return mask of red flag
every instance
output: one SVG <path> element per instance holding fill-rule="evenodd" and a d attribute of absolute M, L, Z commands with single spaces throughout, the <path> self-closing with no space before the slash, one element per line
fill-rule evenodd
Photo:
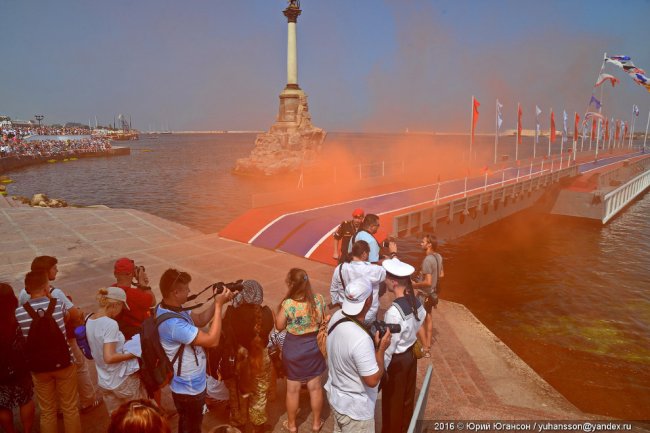
<path fill-rule="evenodd" d="M 552 143 L 554 143 L 556 139 L 556 132 L 554 114 L 552 110 L 551 111 L 550 130 L 550 139 Z"/>
<path fill-rule="evenodd" d="M 624 128 L 623 137 L 624 139 L 628 138 L 628 124 L 626 123 L 624 123 Z"/>
<path fill-rule="evenodd" d="M 479 113 L 478 108 L 480 104 L 473 96 L 473 104 L 472 123 L 471 138 L 473 142 L 476 125 L 479 117 Z"/>
<path fill-rule="evenodd" d="M 604 140 L 609 140 L 609 119 L 606 119 L 604 129 L 605 127 L 604 136 Z"/>
<path fill-rule="evenodd" d="M 520 105 L 518 102 L 518 114 L 517 129 L 518 133 L 517 144 L 522 144 L 522 110 Z"/>
<path fill-rule="evenodd" d="M 615 129 L 615 141 L 618 141 L 620 137 L 620 121 L 618 120 L 616 120 Z"/>
<path fill-rule="evenodd" d="M 579 133 L 579 123 L 580 117 L 576 111 L 575 115 L 574 124 L 574 133 L 573 135 L 574 141 L 577 141 Z"/>
<path fill-rule="evenodd" d="M 597 126 L 596 119 L 594 118 L 592 118 L 592 125 L 591 134 L 591 138 L 595 137 L 597 132 L 596 131 L 597 128 L 595 127 Z"/>

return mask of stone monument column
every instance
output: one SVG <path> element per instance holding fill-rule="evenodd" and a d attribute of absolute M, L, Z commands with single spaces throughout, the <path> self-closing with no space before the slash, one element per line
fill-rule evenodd
<path fill-rule="evenodd" d="M 299 89 L 298 82 L 297 44 L 297 18 L 302 12 L 298 5 L 292 4 L 283 11 L 288 21 L 287 53 L 287 89 Z"/>
<path fill-rule="evenodd" d="M 248 158 L 239 158 L 233 173 L 247 175 L 273 175 L 296 171 L 311 163 L 315 162 L 319 157 L 321 147 L 326 135 L 325 131 L 312 125 L 306 94 L 298 85 L 297 20 L 302 11 L 299 0 L 289 0 L 289 6 L 282 12 L 288 21 L 287 48 L 287 83 L 279 96 L 280 100 L 278 114 L 275 122 L 266 133 L 262 133 L 257 136 L 255 142 L 255 147 Z"/>

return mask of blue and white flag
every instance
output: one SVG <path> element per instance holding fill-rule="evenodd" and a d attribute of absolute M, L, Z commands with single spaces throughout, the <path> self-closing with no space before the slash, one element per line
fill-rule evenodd
<path fill-rule="evenodd" d="M 563 143 L 567 142 L 568 138 L 568 132 L 567 125 L 568 117 L 566 112 L 564 109 L 563 114 L 563 132 L 562 141 Z"/>
<path fill-rule="evenodd" d="M 637 105 L 635 105 L 637 104 L 633 105 L 633 112 L 636 117 L 640 116 L 639 115 L 639 109 Z"/>
<path fill-rule="evenodd" d="M 590 105 L 593 103 L 595 105 L 596 109 L 600 109 L 601 107 L 601 102 L 596 98 L 592 94 L 589 104 Z"/>
<path fill-rule="evenodd" d="M 503 121 L 501 109 L 503 108 L 503 105 L 499 102 L 498 98 L 496 101 L 497 111 L 497 130 L 500 130 L 500 128 L 502 124 Z"/>

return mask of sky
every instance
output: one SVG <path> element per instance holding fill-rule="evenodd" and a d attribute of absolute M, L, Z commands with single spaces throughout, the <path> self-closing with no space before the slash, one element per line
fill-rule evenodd
<path fill-rule="evenodd" d="M 629 55 L 637 66 L 650 71 L 650 0 L 605 1 L 409 0 L 301 0 L 302 14 L 298 21 L 298 83 L 308 95 L 313 124 L 329 131 L 396 132 L 409 131 L 468 132 L 473 94 L 481 104 L 477 132 L 494 133 L 495 99 L 503 103 L 504 129 L 515 127 L 517 102 L 522 103 L 524 128 L 533 129 L 535 104 L 545 111 L 541 118 L 542 129 L 548 128 L 549 110 L 585 113 L 604 55 Z M 286 50 L 287 24 L 282 12 L 288 2 L 281 0 L 55 0 L 0 0 L 3 20 L 0 29 L 0 114 L 27 121 L 37 114 L 45 115 L 44 124 L 76 122 L 108 124 L 120 113 L 131 117 L 133 126 L 141 130 L 267 130 L 274 122 L 279 103 L 278 96 L 286 84 Z M 616 88 L 603 89 L 604 115 L 630 120 L 633 103 L 639 106 L 644 121 L 650 108 L 650 94 L 612 64 L 604 70 L 622 80 Z"/>

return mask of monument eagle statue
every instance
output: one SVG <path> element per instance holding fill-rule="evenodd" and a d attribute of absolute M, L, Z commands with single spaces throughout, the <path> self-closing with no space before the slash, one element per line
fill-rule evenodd
<path fill-rule="evenodd" d="M 290 8 L 300 8 L 300 0 L 288 0 L 289 5 L 287 6 Z"/>

